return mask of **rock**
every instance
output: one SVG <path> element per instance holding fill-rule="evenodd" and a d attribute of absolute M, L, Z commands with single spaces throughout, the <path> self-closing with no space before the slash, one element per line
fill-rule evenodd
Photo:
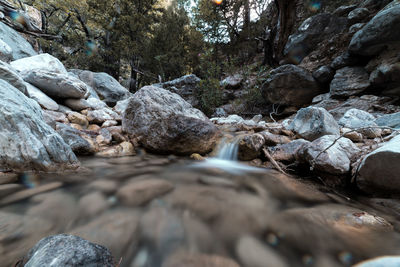
<path fill-rule="evenodd" d="M 312 103 L 312 104 L 316 104 L 321 102 L 327 100 L 329 101 L 330 97 L 330 94 L 328 93 L 324 93 L 326 94 L 322 94 L 317 96 L 313 98 Z"/>
<path fill-rule="evenodd" d="M 112 141 L 112 136 L 110 132 L 106 129 L 105 130 L 104 128 L 99 131 L 99 135 L 96 138 L 96 142 L 100 145 L 109 145 Z"/>
<path fill-rule="evenodd" d="M 64 113 L 59 112 L 55 111 L 47 110 L 42 110 L 42 114 L 45 122 L 54 129 L 56 128 L 56 122 L 67 123 L 69 122 L 67 118 Z"/>
<path fill-rule="evenodd" d="M 236 251 L 241 263 L 245 266 L 252 267 L 265 267 L 267 262 L 269 266 L 280 267 L 284 267 L 288 266 L 283 257 L 282 257 L 274 250 L 270 248 L 257 239 L 253 237 L 249 236 L 244 236 L 239 239 L 236 245 Z"/>
<path fill-rule="evenodd" d="M 366 8 L 364 8 L 360 7 L 362 8 L 357 8 L 352 11 L 348 14 L 348 20 L 350 24 L 352 24 L 360 22 L 364 20 L 370 13 L 368 9 Z"/>
<path fill-rule="evenodd" d="M 400 257 L 398 256 L 381 256 L 383 257 L 378 257 L 361 262 L 353 266 L 354 267 L 395 267 L 400 265 Z"/>
<path fill-rule="evenodd" d="M 24 81 L 14 69 L 8 64 L 4 62 L 0 61 L 0 79 L 1 79 L 7 82 L 19 90 L 24 94 L 27 95 L 27 87 L 25 82 Z"/>
<path fill-rule="evenodd" d="M 285 47 L 284 52 L 284 56 L 288 57 L 294 64 L 298 64 L 322 41 L 328 38 L 331 38 L 332 35 L 338 34 L 344 32 L 347 28 L 347 19 L 345 18 L 336 16 L 329 13 L 320 13 L 305 20 L 300 26 L 294 34 L 290 35 Z"/>
<path fill-rule="evenodd" d="M 50 72 L 67 75 L 68 73 L 61 61 L 54 57 L 48 54 L 39 54 L 39 55 L 28 57 L 23 58 L 11 62 L 10 65 L 19 72 L 24 79 L 30 72 L 35 71 L 41 71 Z"/>
<path fill-rule="evenodd" d="M 338 7 L 333 13 L 334 15 L 341 16 L 347 16 L 349 12 L 355 9 L 356 7 L 357 9 L 357 5 L 353 4 L 355 5 L 342 6 Z"/>
<path fill-rule="evenodd" d="M 105 121 L 112 120 L 121 121 L 121 116 L 119 115 L 109 108 L 105 108 L 98 110 L 88 111 L 87 117 L 90 123 L 101 124 L 105 122 Z"/>
<path fill-rule="evenodd" d="M 264 146 L 265 142 L 265 140 L 262 134 L 257 133 L 255 134 L 247 135 L 242 138 L 239 143 L 238 156 L 240 160 L 248 161 L 252 160 L 256 158 L 260 155 L 262 147 Z"/>
<path fill-rule="evenodd" d="M 73 123 L 80 125 L 84 127 L 86 127 L 90 124 L 89 123 L 87 119 L 86 116 L 83 115 L 77 112 L 69 112 L 67 117 L 70 122 Z"/>
<path fill-rule="evenodd" d="M 109 120 L 107 121 L 106 121 L 103 123 L 101 127 L 104 128 L 112 127 L 113 126 L 117 126 L 118 124 L 118 122 L 114 120 Z"/>
<path fill-rule="evenodd" d="M 0 39 L 0 61 L 9 62 L 11 59 L 12 61 L 12 52 L 13 52 L 10 46 L 6 43 Z"/>
<path fill-rule="evenodd" d="M 377 124 L 375 122 L 375 117 L 367 112 L 357 109 L 349 109 L 339 121 L 338 123 L 342 126 L 351 129 L 358 129 L 358 131 L 359 132 L 368 137 L 373 138 L 381 136 L 382 130 L 374 127 L 377 127 Z M 360 128 L 365 128 L 367 127 L 372 127 L 369 129 L 359 129 Z"/>
<path fill-rule="evenodd" d="M 107 180 L 103 179 L 101 180 L 96 180 L 92 182 L 88 185 L 88 188 L 92 190 L 99 191 L 106 195 L 110 195 L 114 194 L 117 190 L 119 186 L 117 182 L 112 180 Z"/>
<path fill-rule="evenodd" d="M 98 132 L 102 129 L 101 128 L 99 125 L 95 124 L 90 124 L 87 128 L 88 131 Z"/>
<path fill-rule="evenodd" d="M 357 56 L 351 55 L 347 50 L 346 52 L 338 56 L 334 59 L 330 65 L 330 67 L 336 70 L 349 66 L 353 66 L 358 64 L 360 61 L 360 60 Z"/>
<path fill-rule="evenodd" d="M 234 260 L 220 256 L 216 255 L 199 254 L 187 253 L 177 253 L 168 258 L 166 262 L 161 266 L 166 267 L 205 267 L 203 266 L 212 267 L 240 267 Z"/>
<path fill-rule="evenodd" d="M 67 125 L 61 123 L 57 123 L 56 125 L 56 129 L 57 131 L 65 141 L 77 155 L 91 155 L 95 153 L 95 147 L 85 139 L 81 136 L 81 132 Z"/>
<path fill-rule="evenodd" d="M 349 139 L 345 138 L 341 138 L 331 147 L 327 149 L 330 145 L 331 146 L 338 137 L 339 136 L 333 135 L 325 135 L 315 140 L 305 148 L 305 158 L 315 170 L 335 175 L 341 175 L 346 174 L 350 171 L 352 158 L 360 151 Z M 320 153 L 326 149 L 327 150 L 321 154 Z M 320 156 L 317 158 L 318 154 Z"/>
<path fill-rule="evenodd" d="M 368 154 L 363 160 L 358 170 L 356 181 L 358 186 L 364 191 L 371 193 L 381 193 L 386 194 L 395 193 L 399 193 L 399 189 L 400 182 L 399 178 L 400 164 L 398 164 L 400 156 L 400 136 L 395 136 L 391 141 L 387 142 L 381 147 Z"/>
<path fill-rule="evenodd" d="M 86 95 L 88 90 L 87 85 L 78 79 L 74 77 L 67 75 L 59 73 L 55 73 L 41 70 L 39 71 L 34 70 L 30 72 L 25 78 L 25 82 L 26 81 L 34 85 L 48 95 L 59 98 L 84 98 Z"/>
<path fill-rule="evenodd" d="M 354 142 L 359 142 L 363 141 L 363 135 L 360 133 L 356 131 L 352 130 L 348 128 L 342 128 L 341 130 L 343 134 L 343 136 L 349 139 Z"/>
<path fill-rule="evenodd" d="M 0 40 L 4 42 L 6 44 L 11 48 L 12 55 L 12 59 L 15 60 L 35 55 L 37 54 L 29 43 L 19 34 L 13 29 L 1 22 L 0 23 Z"/>
<path fill-rule="evenodd" d="M 349 34 L 354 34 L 358 31 L 362 29 L 365 25 L 367 23 L 357 23 L 353 25 L 349 28 Z"/>
<path fill-rule="evenodd" d="M 130 100 L 129 101 L 129 97 L 128 99 L 118 101 L 116 105 L 115 105 L 113 109 L 114 109 L 114 111 L 122 116 L 124 113 L 127 107 Z"/>
<path fill-rule="evenodd" d="M 322 136 L 327 135 L 339 135 L 340 131 L 339 126 L 333 116 L 323 108 L 309 107 L 307 108 L 303 108 L 298 111 L 293 121 L 289 126 L 289 129 L 297 133 L 300 137 L 310 141 L 312 141 Z"/>
<path fill-rule="evenodd" d="M 78 205 L 78 210 L 80 215 L 84 215 L 85 219 L 90 218 L 88 219 L 95 217 L 95 216 L 100 214 L 106 210 L 110 205 L 106 198 L 102 193 L 98 192 L 92 192 L 80 198 Z"/>
<path fill-rule="evenodd" d="M 45 94 L 40 90 L 34 86 L 28 83 L 25 83 L 27 90 L 27 95 L 31 98 L 35 100 L 40 106 L 48 110 L 56 111 L 59 110 L 59 105 L 52 99 Z"/>
<path fill-rule="evenodd" d="M 284 65 L 271 71 L 268 79 L 264 83 L 262 89 L 262 94 L 265 100 L 271 103 L 292 106 L 300 107 L 311 102 L 314 97 L 321 93 L 317 83 L 310 73 L 303 69 L 294 65 Z"/>
<path fill-rule="evenodd" d="M 282 135 L 273 134 L 271 133 L 267 130 L 268 131 L 263 131 L 259 133 L 264 137 L 265 143 L 265 145 L 270 146 L 274 146 L 278 144 L 285 144 L 290 142 L 292 140 L 286 136 Z"/>
<path fill-rule="evenodd" d="M 400 112 L 396 113 L 390 114 L 387 114 L 382 116 L 376 119 L 375 121 L 378 126 L 387 127 L 398 129 L 400 129 Z"/>
<path fill-rule="evenodd" d="M 16 170 L 27 170 L 31 169 L 49 171 L 57 171 L 68 168 L 76 168 L 79 164 L 75 156 L 70 148 L 56 132 L 49 126 L 45 122 L 38 104 L 24 95 L 14 87 L 0 79 L 0 149 L 2 152 L 0 158 L 0 166 Z"/>
<path fill-rule="evenodd" d="M 121 85 L 113 77 L 106 73 L 93 73 L 94 89 L 98 94 L 100 98 L 110 106 L 114 106 L 119 101 L 127 98 L 130 96 L 130 92 L 125 88 Z"/>
<path fill-rule="evenodd" d="M 370 86 L 369 77 L 367 72 L 363 68 L 359 67 L 345 67 L 337 71 L 330 85 L 330 92 L 331 96 L 342 97 L 346 97 L 357 94 L 362 92 Z"/>
<path fill-rule="evenodd" d="M 58 235 L 47 237 L 39 241 L 30 251 L 27 256 L 27 261 L 24 266 L 28 267 L 51 266 L 97 266 L 114 267 L 114 261 L 112 256 L 108 249 L 104 247 L 90 242 L 79 237 L 65 234 Z"/>
<path fill-rule="evenodd" d="M 135 149 L 132 143 L 130 142 L 124 141 L 117 145 L 104 149 L 106 150 L 101 151 L 96 154 L 97 156 L 106 157 L 121 157 L 132 156 L 136 155 Z"/>
<path fill-rule="evenodd" d="M 65 106 L 66 106 L 70 108 L 74 111 L 80 111 L 86 109 L 91 108 L 91 106 L 88 102 L 87 100 L 83 99 L 66 99 L 64 102 Z"/>
<path fill-rule="evenodd" d="M 152 86 L 147 86 L 142 88 L 131 97 L 129 103 L 122 120 L 122 127 L 124 131 L 130 134 L 141 138 L 140 141 L 147 149 L 158 152 L 165 153 L 189 154 L 196 153 L 205 154 L 214 147 L 218 134 L 218 130 L 201 111 L 195 109 L 178 95 L 170 92 L 164 89 Z"/>
<path fill-rule="evenodd" d="M 314 71 L 312 75 L 319 83 L 323 84 L 330 83 L 334 76 L 335 72 L 333 69 L 328 66 L 321 66 L 321 67 Z"/>
<path fill-rule="evenodd" d="M 163 83 L 158 84 L 154 84 L 154 86 L 160 87 L 168 90 L 181 96 L 182 98 L 193 106 L 197 106 L 198 102 L 196 94 L 197 89 L 200 82 L 200 78 L 193 74 L 189 74 L 191 75 L 186 75 L 177 79 Z"/>
<path fill-rule="evenodd" d="M 98 110 L 105 108 L 108 108 L 107 104 L 102 101 L 101 100 L 97 98 L 89 97 L 86 101 L 91 109 Z"/>
<path fill-rule="evenodd" d="M 141 180 L 137 181 L 133 180 L 119 189 L 116 195 L 121 202 L 126 205 L 135 206 L 140 206 L 146 204 L 150 201 L 167 193 L 172 190 L 173 190 L 174 186 L 173 184 L 165 180 L 157 179 L 147 179 L 145 180 Z"/>
<path fill-rule="evenodd" d="M 298 139 L 286 144 L 281 144 L 274 147 L 269 147 L 269 151 L 271 155 L 276 161 L 293 162 L 297 159 L 299 158 L 298 153 L 300 150 L 301 152 L 304 147 L 307 147 L 310 143 L 309 141 L 302 139 Z"/>
<path fill-rule="evenodd" d="M 400 3 L 395 2 L 391 6 L 382 10 L 378 13 L 359 31 L 354 35 L 352 39 L 348 48 L 350 52 L 358 55 L 369 56 L 376 55 L 390 43 L 400 41 L 400 34 L 397 30 L 400 26 Z"/>
<path fill-rule="evenodd" d="M 229 76 L 223 80 L 221 82 L 221 86 L 227 89 L 239 89 L 241 86 L 243 82 L 243 76 L 239 74 L 236 74 L 232 76 Z"/>

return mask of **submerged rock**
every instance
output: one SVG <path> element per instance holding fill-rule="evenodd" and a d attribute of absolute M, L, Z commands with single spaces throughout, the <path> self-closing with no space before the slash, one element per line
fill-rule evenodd
<path fill-rule="evenodd" d="M 77 236 L 63 234 L 47 237 L 39 241 L 31 250 L 28 254 L 27 257 L 26 267 L 31 267 L 52 266 L 56 267 L 69 266 L 73 267 L 84 266 L 94 266 L 115 267 L 113 257 L 108 249 L 102 246 L 94 244 Z"/>
<path fill-rule="evenodd" d="M 153 86 L 147 86 L 142 88 L 131 97 L 127 108 L 123 117 L 122 124 L 124 131 L 139 138 L 144 147 L 150 150 L 162 153 L 175 153 L 180 154 L 205 153 L 209 151 L 214 147 L 218 134 L 218 130 L 201 111 L 194 108 L 178 95 L 170 92 L 164 89 Z"/>
<path fill-rule="evenodd" d="M 300 137 L 310 141 L 314 140 L 322 136 L 327 135 L 339 135 L 340 131 L 339 126 L 336 121 L 330 113 L 323 108 L 311 107 L 306 107 L 308 108 L 303 108 L 298 111 L 293 121 L 289 126 L 289 129 L 297 133 Z"/>
<path fill-rule="evenodd" d="M 371 193 L 384 193 L 388 194 L 393 193 L 400 193 L 400 175 L 399 177 L 400 169 L 400 136 L 397 136 L 390 141 L 386 143 L 381 147 L 370 153 L 366 156 L 359 167 L 356 181 L 358 186 L 364 191 Z"/>
<path fill-rule="evenodd" d="M 284 65 L 271 71 L 269 77 L 262 86 L 262 94 L 265 100 L 271 103 L 292 106 L 300 107 L 311 102 L 313 98 L 321 93 L 320 89 L 317 82 L 307 70 L 294 65 Z"/>
<path fill-rule="evenodd" d="M 45 122 L 38 104 L 24 95 L 14 87 L 0 79 L 0 165 L 2 168 L 18 170 L 30 170 L 57 171 L 68 168 L 76 168 L 79 164 L 77 159 L 71 149 L 55 131 L 49 126 Z"/>

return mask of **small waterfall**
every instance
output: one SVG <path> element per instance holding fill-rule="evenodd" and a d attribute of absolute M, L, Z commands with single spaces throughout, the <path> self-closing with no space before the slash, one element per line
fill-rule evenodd
<path fill-rule="evenodd" d="M 235 138 L 233 141 L 229 142 L 228 139 L 224 139 L 219 145 L 217 149 L 218 153 L 217 154 L 217 158 L 220 159 L 233 161 L 237 161 L 238 159 L 239 139 L 240 138 Z"/>

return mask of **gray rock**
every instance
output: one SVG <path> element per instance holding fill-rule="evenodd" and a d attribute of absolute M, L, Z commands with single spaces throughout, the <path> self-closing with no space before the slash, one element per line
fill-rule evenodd
<path fill-rule="evenodd" d="M 95 153 L 96 152 L 94 147 L 86 140 L 81 136 L 81 132 L 78 130 L 62 123 L 56 123 L 56 130 L 64 140 L 71 148 L 75 154 L 80 155 L 91 155 Z"/>
<path fill-rule="evenodd" d="M 8 61 L 12 60 L 12 50 L 10 46 L 6 43 L 0 39 L 0 59 L 1 61 L 10 62 Z"/>
<path fill-rule="evenodd" d="M 56 122 L 68 123 L 68 120 L 65 114 L 62 112 L 47 110 L 42 110 L 43 117 L 45 122 L 49 125 L 54 129 L 56 128 Z"/>
<path fill-rule="evenodd" d="M 127 98 L 131 95 L 129 91 L 121 85 L 111 76 L 106 73 L 93 73 L 94 82 L 95 86 L 93 87 L 103 101 L 107 103 L 108 105 L 113 106 L 119 101 Z"/>
<path fill-rule="evenodd" d="M 338 137 L 339 136 L 333 135 L 325 135 L 315 140 L 305 148 L 305 158 L 309 163 L 309 164 L 314 166 L 314 170 L 334 175 L 340 175 L 347 174 L 350 170 L 351 166 L 351 162 L 354 156 L 360 151 L 356 145 L 354 145 L 352 141 L 348 139 L 343 137 L 336 141 L 334 145 L 328 149 L 327 148 L 333 144 Z M 320 153 L 326 149 L 327 149 L 324 153 Z"/>
<path fill-rule="evenodd" d="M 306 140 L 302 139 L 298 139 L 286 144 L 280 144 L 274 147 L 270 147 L 269 150 L 273 158 L 278 161 L 293 162 L 295 162 L 300 157 L 298 154 L 302 149 L 310 144 L 310 142 Z"/>
<path fill-rule="evenodd" d="M 61 267 L 65 266 L 76 267 L 81 266 L 94 267 L 98 266 L 111 267 L 115 266 L 113 261 L 113 257 L 108 249 L 102 246 L 92 243 L 77 236 L 62 234 L 47 237 L 39 241 L 29 252 L 27 256 L 27 261 L 25 265 L 27 267 L 33 267 L 48 266 Z"/>
<path fill-rule="evenodd" d="M 48 54 L 39 54 L 39 55 L 28 57 L 13 61 L 10 64 L 13 68 L 17 70 L 24 79 L 31 71 L 44 71 L 63 74 L 68 75 L 67 71 L 61 61 L 54 57 Z"/>
<path fill-rule="evenodd" d="M 95 109 L 93 110 L 107 108 L 107 105 L 102 101 L 96 98 L 89 97 L 88 99 L 68 99 L 64 101 L 64 104 L 68 107 L 75 111 L 79 111 L 90 108 L 91 109 Z"/>
<path fill-rule="evenodd" d="M 271 103 L 278 104 L 300 107 L 311 102 L 313 98 L 321 93 L 318 84 L 311 74 L 304 69 L 294 65 L 284 65 L 271 71 L 268 79 L 264 83 L 262 89 L 262 94 L 265 100 Z"/>
<path fill-rule="evenodd" d="M 65 74 L 57 73 L 50 72 L 41 70 L 40 71 L 34 70 L 29 73 L 25 78 L 26 81 L 34 85 L 48 95 L 53 97 L 62 98 L 84 98 L 87 93 L 88 88 L 86 84 L 79 80 L 74 77 Z"/>
<path fill-rule="evenodd" d="M 216 108 L 216 109 L 213 115 L 211 116 L 214 117 L 227 117 L 228 115 L 226 111 L 222 108 Z"/>
<path fill-rule="evenodd" d="M 12 59 L 15 60 L 26 57 L 32 56 L 37 54 L 29 43 L 20 35 L 13 29 L 1 22 L 0 23 L 0 40 L 7 44 L 11 49 L 12 51 Z"/>
<path fill-rule="evenodd" d="M 334 76 L 335 72 L 333 69 L 328 66 L 321 66 L 321 67 L 314 71 L 313 74 L 312 74 L 315 79 L 322 84 L 330 83 Z"/>
<path fill-rule="evenodd" d="M 307 19 L 303 22 L 295 33 L 290 36 L 284 50 L 284 55 L 290 59 L 292 63 L 299 64 L 303 58 L 307 56 L 321 41 L 331 37 L 332 35 L 337 34 L 344 32 L 347 28 L 347 19 L 345 18 L 336 16 L 329 13 L 321 13 L 311 17 Z"/>
<path fill-rule="evenodd" d="M 2 61 L 0 61 L 0 79 L 1 79 L 7 82 L 19 90 L 24 94 L 26 95 L 27 93 L 26 85 L 24 81 L 16 71 L 8 64 Z"/>
<path fill-rule="evenodd" d="M 92 109 L 96 109 L 94 110 L 99 109 L 108 108 L 107 104 L 98 98 L 90 97 L 85 101 L 90 105 L 91 110 Z"/>
<path fill-rule="evenodd" d="M 293 121 L 289 126 L 289 129 L 294 131 L 301 137 L 307 140 L 312 141 L 322 136 L 327 135 L 339 135 L 340 131 L 339 126 L 336 121 L 330 113 L 323 108 L 307 107 L 308 108 L 303 108 L 298 111 Z"/>
<path fill-rule="evenodd" d="M 0 79 L 0 167 L 16 170 L 32 170 L 57 171 L 68 168 L 77 168 L 79 164 L 71 149 L 55 131 L 49 126 L 45 122 L 38 104 L 24 95 L 14 87 Z"/>
<path fill-rule="evenodd" d="M 384 257 L 379 257 L 367 260 L 354 265 L 354 267 L 395 267 L 400 266 L 400 257 L 398 256 L 382 256 Z"/>
<path fill-rule="evenodd" d="M 349 28 L 349 34 L 353 34 L 362 29 L 366 24 L 367 23 L 357 23 L 353 25 Z"/>
<path fill-rule="evenodd" d="M 194 153 L 205 153 L 209 151 L 214 147 L 218 134 L 218 130 L 201 111 L 194 108 L 178 95 L 170 92 L 164 89 L 153 86 L 147 86 L 142 88 L 131 97 L 127 108 L 123 117 L 122 124 L 124 131 L 130 134 L 141 138 L 141 142 L 147 149 L 164 153 L 191 154 Z"/>
<path fill-rule="evenodd" d="M 357 23 L 365 19 L 370 13 L 368 9 L 366 8 L 356 8 L 348 14 L 348 20 L 350 24 L 352 24 Z"/>
<path fill-rule="evenodd" d="M 339 121 L 338 123 L 342 126 L 351 129 L 359 129 L 358 131 L 360 133 L 368 137 L 374 138 L 380 136 L 381 136 L 382 130 L 377 128 L 373 128 L 378 126 L 375 122 L 375 117 L 369 113 L 365 111 L 357 109 L 349 109 Z M 359 128 L 365 128 L 367 127 L 372 127 L 369 129 L 361 129 Z"/>
<path fill-rule="evenodd" d="M 256 158 L 260 155 L 261 151 L 265 143 L 265 140 L 262 134 L 256 133 L 254 134 L 250 134 L 245 136 L 241 139 L 239 143 L 238 154 L 238 158 L 241 160 L 248 161 L 252 160 Z"/>
<path fill-rule="evenodd" d="M 357 5 L 353 4 L 355 5 L 343 6 L 341 6 L 336 9 L 333 13 L 334 15 L 341 16 L 347 16 L 349 12 L 355 9 L 356 7 L 357 9 Z"/>
<path fill-rule="evenodd" d="M 87 115 L 89 122 L 97 124 L 101 124 L 105 122 L 105 121 L 112 120 L 121 121 L 121 116 L 109 108 L 102 108 L 104 109 L 89 111 Z"/>
<path fill-rule="evenodd" d="M 114 111 L 121 115 L 123 115 L 127 107 L 129 102 L 129 97 L 128 99 L 122 100 L 117 102 L 117 104 L 113 107 Z"/>
<path fill-rule="evenodd" d="M 59 109 L 59 105 L 52 99 L 45 94 L 40 90 L 34 86 L 28 83 L 26 83 L 27 93 L 28 96 L 33 99 L 42 107 L 46 109 L 56 111 Z"/>
<path fill-rule="evenodd" d="M 371 193 L 382 193 L 387 194 L 400 192 L 400 166 L 399 162 L 400 156 L 400 136 L 395 136 L 391 141 L 387 142 L 381 147 L 370 153 L 363 160 L 358 170 L 356 181 L 358 186 L 364 191 Z"/>
<path fill-rule="evenodd" d="M 397 129 L 400 129 L 400 112 L 399 112 L 397 113 L 396 113 L 384 115 L 376 119 L 375 121 L 378 126 L 382 126 L 389 127 Z"/>
<path fill-rule="evenodd" d="M 236 75 L 226 77 L 225 79 L 220 82 L 221 86 L 227 89 L 236 89 L 240 88 L 243 82 L 243 76 L 239 74 L 234 74 Z"/>
<path fill-rule="evenodd" d="M 362 92 L 370 86 L 369 77 L 367 72 L 361 67 L 345 67 L 338 70 L 335 75 L 330 85 L 330 92 L 331 96 L 344 97 L 352 96 Z"/>
<path fill-rule="evenodd" d="M 189 74 L 191 75 L 186 75 L 174 80 L 156 84 L 152 85 L 155 86 L 160 87 L 168 90 L 179 95 L 185 100 L 193 106 L 197 106 L 199 102 L 198 102 L 196 94 L 196 91 L 200 82 L 200 78 L 193 74 Z"/>
<path fill-rule="evenodd" d="M 351 41 L 348 49 L 352 53 L 360 55 L 369 56 L 375 55 L 379 53 L 384 47 L 390 43 L 400 41 L 400 32 L 396 29 L 400 28 L 400 3 L 396 2 L 392 2 L 394 3 L 391 7 L 383 9 L 378 13 L 359 31 L 354 35 Z"/>
<path fill-rule="evenodd" d="M 346 52 L 340 55 L 333 60 L 330 66 L 332 68 L 335 70 L 337 70 L 347 66 L 353 66 L 359 63 L 360 62 L 359 58 L 353 55 L 351 55 L 347 50 Z"/>

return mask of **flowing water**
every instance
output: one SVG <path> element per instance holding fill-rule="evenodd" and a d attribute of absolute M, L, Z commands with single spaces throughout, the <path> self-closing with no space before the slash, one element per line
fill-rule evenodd
<path fill-rule="evenodd" d="M 107 159 L 103 158 L 82 158 L 83 170 L 79 173 L 34 175 L 30 174 L 20 175 L 20 183 L 32 187 L 19 196 L 20 201 L 10 195 L 0 200 L 0 266 L 11 266 L 26 253 L 37 241 L 46 236 L 59 233 L 71 233 L 107 247 L 111 250 L 117 262 L 121 261 L 120 266 L 138 267 L 179 266 L 191 267 L 196 266 L 243 266 L 247 267 L 270 266 L 350 266 L 362 260 L 383 255 L 398 255 L 400 251 L 399 219 L 400 215 L 400 201 L 388 199 L 372 199 L 351 193 L 334 191 L 310 179 L 284 175 L 270 169 L 253 167 L 237 161 L 237 143 L 229 142 L 221 147 L 217 157 L 198 162 L 173 156 L 165 157 L 144 154 L 133 157 Z M 40 190 L 47 186 L 47 190 L 35 195 L 31 190 Z"/>

